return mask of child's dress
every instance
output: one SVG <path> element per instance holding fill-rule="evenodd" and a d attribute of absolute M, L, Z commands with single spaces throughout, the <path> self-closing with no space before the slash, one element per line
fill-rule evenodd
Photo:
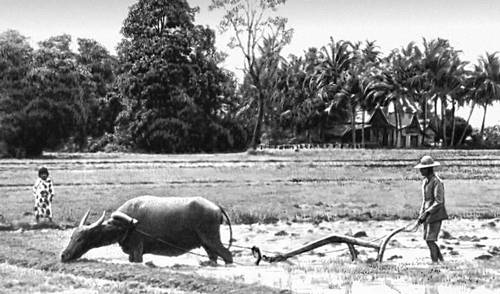
<path fill-rule="evenodd" d="M 35 204 L 34 209 L 36 218 L 43 217 L 48 218 L 52 218 L 52 212 L 51 203 L 54 196 L 54 192 L 51 178 L 48 178 L 45 180 L 38 178 L 33 188 L 33 192 L 35 199 Z"/>

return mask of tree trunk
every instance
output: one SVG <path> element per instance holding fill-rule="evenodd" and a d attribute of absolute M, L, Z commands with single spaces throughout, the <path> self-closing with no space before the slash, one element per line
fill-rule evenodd
<path fill-rule="evenodd" d="M 355 108 L 350 102 L 351 109 L 351 113 L 352 117 L 351 122 L 351 126 L 352 132 L 351 130 L 352 136 L 352 142 L 354 150 L 356 147 L 356 136 L 355 113 Z"/>
<path fill-rule="evenodd" d="M 362 110 L 362 136 L 361 140 L 362 140 L 361 144 L 362 148 L 365 148 L 365 112 L 366 111 Z"/>
<path fill-rule="evenodd" d="M 396 148 L 400 148 L 401 146 L 400 125 L 400 121 L 399 108 L 397 103 L 395 101 L 394 104 L 394 111 L 396 126 L 396 135 L 395 146 Z"/>
<path fill-rule="evenodd" d="M 466 123 L 466 127 L 465 127 L 463 132 L 461 136 L 459 141 L 456 143 L 462 144 L 465 138 L 466 132 L 469 125 L 469 122 L 471 117 L 476 104 L 473 100 L 470 112 Z"/>
<path fill-rule="evenodd" d="M 438 105 L 438 100 L 437 94 L 434 98 L 434 115 L 435 115 L 434 119 L 435 121 L 436 135 L 438 135 L 439 125 L 439 120 L 437 107 Z"/>
<path fill-rule="evenodd" d="M 425 133 L 427 126 L 427 101 L 425 96 L 423 96 L 423 107 L 422 107 L 424 114 L 423 112 L 424 120 L 423 118 L 422 132 L 422 136 L 421 145 L 424 145 L 426 136 L 426 133 Z"/>
<path fill-rule="evenodd" d="M 487 104 L 485 104 L 484 107 L 484 111 L 482 123 L 481 129 L 480 133 L 481 141 L 483 141 L 484 129 L 485 125 L 485 121 L 487 110 Z"/>
<path fill-rule="evenodd" d="M 456 146 L 455 145 L 455 131 L 456 127 L 455 116 L 455 101 L 452 101 L 452 128 L 451 141 L 449 146 L 452 147 Z"/>
<path fill-rule="evenodd" d="M 445 103 L 446 97 L 441 100 L 441 116 L 442 122 L 441 120 L 442 130 L 442 134 L 443 140 L 442 145 L 441 147 L 443 148 L 447 146 L 447 140 L 446 131 L 447 127 L 446 110 L 446 101 Z"/>
<path fill-rule="evenodd" d="M 251 144 L 251 148 L 255 151 L 260 140 L 262 124 L 262 120 L 264 115 L 264 102 L 263 95 L 259 90 L 258 105 L 258 111 L 257 118 L 252 137 Z"/>

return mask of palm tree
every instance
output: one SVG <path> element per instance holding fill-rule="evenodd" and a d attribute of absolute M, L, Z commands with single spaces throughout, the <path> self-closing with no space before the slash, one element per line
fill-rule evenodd
<path fill-rule="evenodd" d="M 386 64 L 384 70 L 384 82 L 387 88 L 387 93 L 383 102 L 383 105 L 388 105 L 392 104 L 394 108 L 396 127 L 396 138 L 395 143 L 396 147 L 400 147 L 401 133 L 401 119 L 400 114 L 403 109 L 413 105 L 415 101 L 413 99 L 413 92 L 410 87 L 414 77 L 413 67 L 416 65 L 413 59 L 413 50 L 411 42 L 407 48 L 397 49 L 393 50 L 386 59 Z"/>
<path fill-rule="evenodd" d="M 407 81 L 405 84 L 409 96 L 412 102 L 418 102 L 421 112 L 423 113 L 422 138 L 421 144 L 424 144 L 426 135 L 425 130 L 427 129 L 429 101 L 432 96 L 429 94 L 430 90 L 430 85 L 427 72 L 424 67 L 424 54 L 414 42 L 410 42 L 407 46 L 401 49 L 401 55 L 405 58 L 407 70 Z"/>
<path fill-rule="evenodd" d="M 449 66 L 448 66 L 445 74 L 443 87 L 446 92 L 448 97 L 450 97 L 450 101 L 452 105 L 451 112 L 452 127 L 452 131 L 449 146 L 454 146 L 454 142 L 456 123 L 455 116 L 456 104 L 463 105 L 466 93 L 465 84 L 466 76 L 466 72 L 465 67 L 468 62 L 463 62 L 459 59 L 457 51 L 452 51 L 450 57 Z M 446 111 L 445 113 L 444 124 L 446 127 Z M 446 128 L 444 128 L 442 132 L 446 132 Z"/>
<path fill-rule="evenodd" d="M 485 77 L 482 73 L 481 68 L 477 65 L 475 65 L 475 70 L 469 72 L 465 80 L 465 86 L 466 92 L 464 98 L 464 102 L 470 104 L 470 111 L 468 117 L 466 121 L 466 126 L 469 126 L 470 119 L 472 115 L 476 105 L 477 105 L 481 98 L 485 96 L 484 92 L 485 88 L 480 86 L 485 82 Z M 467 127 L 463 131 L 458 142 L 456 143 L 462 144 L 465 138 Z"/>
<path fill-rule="evenodd" d="M 310 141 L 310 132 L 312 128 L 320 127 L 319 133 L 322 133 L 321 127 L 322 125 L 321 120 L 323 111 L 325 107 L 323 101 L 318 92 L 315 75 L 318 64 L 318 50 L 315 48 L 310 48 L 305 54 L 304 58 L 292 55 L 289 61 L 282 62 L 278 75 L 280 76 L 276 86 L 278 95 L 273 96 L 273 108 L 280 114 L 280 118 L 284 118 L 288 123 L 287 125 L 292 128 L 292 132 L 295 137 L 303 130 L 305 130 Z"/>
<path fill-rule="evenodd" d="M 341 80 L 342 87 L 339 92 L 335 94 L 336 100 L 341 101 L 346 101 L 349 108 L 350 115 L 351 129 L 351 134 L 353 149 L 356 145 L 356 116 L 357 106 L 362 103 L 361 91 L 359 87 L 360 82 L 357 70 L 358 66 L 353 66 L 347 71 L 342 75 Z"/>
<path fill-rule="evenodd" d="M 323 46 L 321 49 L 322 56 L 321 57 L 320 63 L 317 69 L 317 74 L 318 86 L 321 88 L 334 85 L 340 88 L 339 81 L 341 79 L 341 75 L 349 70 L 352 62 L 354 62 L 353 46 L 351 43 L 342 40 L 335 42 L 333 38 L 330 38 L 330 42 L 327 46 Z"/>
<path fill-rule="evenodd" d="M 497 52 L 491 54 L 486 51 L 485 56 L 480 57 L 479 62 L 479 67 L 478 69 L 483 77 L 482 82 L 480 86 L 481 90 L 484 94 L 480 99 L 478 103 L 483 106 L 484 110 L 483 117 L 480 134 L 481 138 L 483 138 L 484 132 L 485 122 L 487 110 L 488 105 L 490 105 L 495 101 L 500 100 L 500 62 Z"/>
<path fill-rule="evenodd" d="M 337 108 L 337 111 L 343 112 L 345 107 L 347 107 L 352 117 L 351 121 L 353 132 L 353 145 L 355 145 L 355 125 L 353 113 L 355 113 L 356 101 L 352 95 L 345 95 L 341 93 L 343 88 L 346 88 L 346 83 L 352 83 L 350 74 L 351 66 L 356 60 L 354 54 L 352 44 L 342 40 L 335 42 L 332 37 L 328 45 L 321 48 L 321 54 L 320 62 L 316 68 L 315 81 L 320 96 L 325 103 L 327 109 Z"/>
<path fill-rule="evenodd" d="M 361 51 L 361 56 L 359 58 L 361 66 L 358 67 L 358 73 L 360 77 L 358 87 L 361 93 L 360 100 L 360 107 L 362 111 L 362 147 L 365 148 L 365 113 L 375 108 L 376 103 L 372 103 L 372 100 L 377 79 L 375 78 L 380 72 L 379 68 L 381 59 L 380 58 L 380 51 L 377 50 L 378 46 L 375 45 L 375 41 L 366 41 L 365 46 Z"/>
<path fill-rule="evenodd" d="M 447 126 L 446 110 L 448 105 L 448 98 L 451 100 L 452 108 L 458 93 L 462 90 L 462 83 L 464 76 L 464 68 L 467 63 L 460 60 L 458 55 L 460 52 L 451 47 L 448 40 L 438 38 L 429 42 L 425 39 L 423 40 L 424 46 L 424 55 L 423 62 L 431 87 L 431 92 L 434 98 L 434 107 L 436 126 L 438 125 L 438 117 L 437 110 L 438 100 L 441 104 L 441 123 L 443 142 L 443 148 L 447 142 L 446 130 Z"/>

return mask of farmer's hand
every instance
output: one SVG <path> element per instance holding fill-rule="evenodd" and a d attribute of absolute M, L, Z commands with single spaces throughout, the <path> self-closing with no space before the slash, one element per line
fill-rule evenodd
<path fill-rule="evenodd" d="M 420 224 L 424 223 L 428 215 L 428 213 L 423 213 L 419 216 L 418 221 L 419 225 Z"/>

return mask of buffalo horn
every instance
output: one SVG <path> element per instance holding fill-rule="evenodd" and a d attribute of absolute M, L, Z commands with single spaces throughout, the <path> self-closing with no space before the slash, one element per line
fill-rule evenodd
<path fill-rule="evenodd" d="M 86 213 L 81 220 L 79 224 L 79 227 L 81 227 L 85 225 L 85 221 L 86 222 L 90 212 L 90 208 Z"/>
<path fill-rule="evenodd" d="M 103 213 L 101 217 L 94 223 L 90 225 L 88 226 L 92 228 L 95 227 L 96 227 L 102 224 L 104 221 L 106 211 L 103 211 Z"/>

